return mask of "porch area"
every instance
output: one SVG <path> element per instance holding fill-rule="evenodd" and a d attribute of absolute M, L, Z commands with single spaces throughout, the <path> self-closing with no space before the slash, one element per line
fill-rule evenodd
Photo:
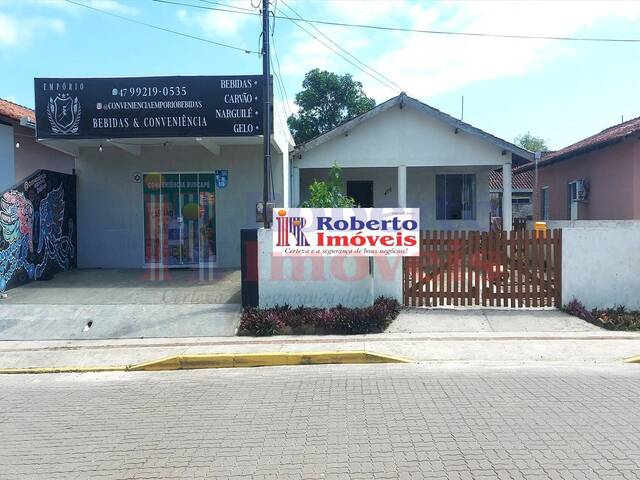
<path fill-rule="evenodd" d="M 502 211 L 506 212 L 505 218 L 510 219 L 512 206 L 511 187 L 511 163 L 492 165 L 424 166 L 352 167 L 342 168 L 343 191 L 363 208 L 407 207 L 420 208 L 420 225 L 422 230 L 461 230 L 486 231 L 490 229 L 491 221 L 490 174 L 497 169 L 503 169 L 505 190 L 502 196 Z M 297 205 L 308 198 L 310 185 L 315 181 L 327 181 L 330 168 L 294 168 L 292 183 L 292 205 Z M 510 231 L 512 226 L 506 222 L 503 228 Z"/>
<path fill-rule="evenodd" d="M 240 310 L 240 271 L 233 269 L 214 269 L 210 270 L 192 269 L 81 269 L 59 273 L 50 280 L 33 282 L 7 291 L 7 298 L 0 300 L 0 340 L 45 340 L 174 337 L 233 336 L 237 328 Z"/>

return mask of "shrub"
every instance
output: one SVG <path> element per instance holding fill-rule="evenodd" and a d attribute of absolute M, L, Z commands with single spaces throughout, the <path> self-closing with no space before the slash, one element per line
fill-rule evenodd
<path fill-rule="evenodd" d="M 562 311 L 572 315 L 576 316 L 596 325 L 611 330 L 640 330 L 640 311 L 628 311 L 623 305 L 608 309 L 593 309 L 590 311 L 580 302 L 576 299 L 574 299 L 566 305 L 562 307 Z"/>
<path fill-rule="evenodd" d="M 243 310 L 239 329 L 243 332 L 250 332 L 251 335 L 258 336 L 269 336 L 278 334 L 284 325 L 280 317 L 280 312 L 273 310 L 267 310 L 252 308 Z"/>
<path fill-rule="evenodd" d="M 334 327 L 335 333 L 342 334 L 362 334 L 377 331 L 377 319 L 373 317 L 370 307 L 360 308 L 348 308 L 338 305 L 334 310 Z"/>
<path fill-rule="evenodd" d="M 390 322 L 399 314 L 401 307 L 398 301 L 394 299 L 379 296 L 375 301 L 373 307 L 378 312 L 376 315 L 384 318 Z"/>
<path fill-rule="evenodd" d="M 562 306 L 561 310 L 569 314 L 591 322 L 593 321 L 593 317 L 583 304 L 576 299 L 574 297 L 568 304 Z"/>
<path fill-rule="evenodd" d="M 400 305 L 396 300 L 383 297 L 379 297 L 375 301 L 373 306 L 360 308 L 348 308 L 341 305 L 327 309 L 299 307 L 293 309 L 287 305 L 277 305 L 270 309 L 247 308 L 242 313 L 239 331 L 240 335 L 266 336 L 287 333 L 298 333 L 301 329 L 303 333 L 346 334 L 355 334 L 376 333 L 384 331 L 397 316 L 400 311 Z"/>

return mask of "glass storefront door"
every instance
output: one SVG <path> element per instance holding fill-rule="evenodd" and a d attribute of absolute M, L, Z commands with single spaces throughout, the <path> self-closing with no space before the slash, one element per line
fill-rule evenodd
<path fill-rule="evenodd" d="M 150 173 L 143 175 L 145 223 L 145 261 L 146 265 L 167 266 L 190 266 L 213 265 L 216 260 L 215 217 L 215 175 L 211 173 Z"/>

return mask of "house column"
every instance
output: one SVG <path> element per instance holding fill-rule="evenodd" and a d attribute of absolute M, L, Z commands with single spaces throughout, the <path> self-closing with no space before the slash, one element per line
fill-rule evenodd
<path fill-rule="evenodd" d="M 399 165 L 397 172 L 397 181 L 398 183 L 397 188 L 397 192 L 398 206 L 403 208 L 407 207 L 407 167 L 404 165 Z"/>
<path fill-rule="evenodd" d="M 503 186 L 502 209 L 502 218 L 503 230 L 510 231 L 513 229 L 512 220 L 512 163 L 505 163 L 503 166 Z"/>
<path fill-rule="evenodd" d="M 290 208 L 297 208 L 300 203 L 300 169 L 297 167 L 292 167 L 291 182 L 291 199 L 290 204 L 291 202 Z"/>

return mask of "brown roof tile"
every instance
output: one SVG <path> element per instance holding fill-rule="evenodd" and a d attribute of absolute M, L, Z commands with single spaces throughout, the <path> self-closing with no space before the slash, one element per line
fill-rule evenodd
<path fill-rule="evenodd" d="M 27 117 L 31 122 L 35 122 L 35 112 L 31 109 L 3 99 L 0 99 L 0 116 L 19 122 L 22 117 Z"/>
<path fill-rule="evenodd" d="M 513 190 L 532 190 L 534 181 L 534 172 L 531 170 L 518 171 L 521 169 L 513 168 L 512 185 Z M 498 170 L 494 170 L 490 172 L 489 179 L 490 190 L 503 190 L 503 180 L 502 169 Z"/>
<path fill-rule="evenodd" d="M 538 164 L 541 167 L 568 158 L 616 143 L 628 137 L 635 135 L 640 134 L 640 116 L 633 119 L 608 128 L 596 134 L 579 141 L 562 149 L 544 154 Z M 519 168 L 520 171 L 533 169 L 535 164 L 528 164 Z"/>

